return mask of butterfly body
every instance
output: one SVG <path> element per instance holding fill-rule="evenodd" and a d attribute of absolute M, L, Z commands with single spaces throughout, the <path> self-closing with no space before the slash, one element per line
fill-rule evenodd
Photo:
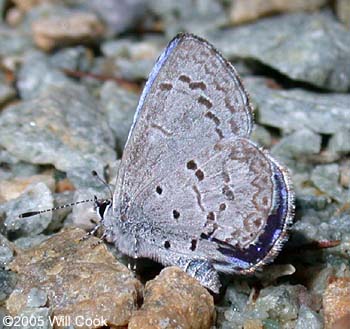
<path fill-rule="evenodd" d="M 133 257 L 147 257 L 168 265 L 177 265 L 198 279 L 203 285 L 216 292 L 220 285 L 216 272 L 237 273 L 250 273 L 274 258 L 287 236 L 287 229 L 293 219 L 293 195 L 287 171 L 249 139 L 253 125 L 252 112 L 248 97 L 234 68 L 206 41 L 190 34 L 180 34 L 172 41 L 156 63 L 143 92 L 123 154 L 112 205 L 104 215 L 103 222 L 108 240 L 114 243 L 120 251 Z"/>

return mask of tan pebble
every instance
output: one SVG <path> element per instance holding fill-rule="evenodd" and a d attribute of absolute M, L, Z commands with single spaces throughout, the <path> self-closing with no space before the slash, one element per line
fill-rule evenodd
<path fill-rule="evenodd" d="M 345 188 L 349 188 L 350 186 L 350 161 L 345 161 L 345 162 L 341 164 L 340 169 L 340 184 Z"/>
<path fill-rule="evenodd" d="M 56 317 L 66 317 L 73 320 L 79 317 L 86 319 L 105 319 L 110 326 L 126 326 L 132 314 L 137 308 L 142 292 L 142 285 L 127 268 L 116 260 L 103 243 L 94 247 L 98 239 L 92 236 L 89 240 L 80 241 L 85 234 L 85 230 L 77 229 L 70 229 L 59 232 L 38 246 L 22 252 L 9 264 L 10 269 L 18 274 L 18 281 L 14 290 L 6 302 L 6 306 L 11 315 L 18 315 L 25 308 L 31 289 L 35 287 L 45 291 L 48 296 L 48 303 Z M 78 326 L 83 329 L 89 326 Z"/>
<path fill-rule="evenodd" d="M 335 3 L 335 10 L 337 15 L 339 19 L 345 26 L 349 28 L 350 26 L 350 1 L 348 0 L 337 0 Z"/>
<path fill-rule="evenodd" d="M 54 178 L 50 175 L 33 175 L 33 176 L 22 178 L 15 178 L 13 179 L 0 181 L 0 201 L 5 202 L 14 199 L 20 196 L 29 185 L 41 182 L 45 183 L 51 191 L 55 191 L 55 183 Z"/>
<path fill-rule="evenodd" d="M 19 9 L 24 11 L 28 11 L 34 7 L 40 5 L 44 3 L 58 3 L 62 0 L 12 0 L 12 1 Z"/>
<path fill-rule="evenodd" d="M 75 188 L 72 182 L 67 178 L 66 178 L 57 182 L 56 187 L 56 191 L 57 193 L 61 193 L 67 191 L 74 191 L 75 189 Z"/>
<path fill-rule="evenodd" d="M 6 21 L 10 26 L 14 27 L 19 25 L 22 21 L 24 17 L 24 12 L 16 7 L 13 7 L 8 10 L 6 14 Z"/>
<path fill-rule="evenodd" d="M 71 45 L 93 43 L 103 36 L 105 29 L 102 23 L 94 13 L 84 13 L 72 13 L 68 15 L 45 18 L 41 18 L 32 23 L 33 38 L 37 46 L 46 51 L 49 51 L 57 47 Z"/>
<path fill-rule="evenodd" d="M 191 277 L 177 267 L 167 267 L 154 280 L 150 281 L 146 284 L 144 296 L 144 303 L 139 311 L 135 312 L 129 323 L 128 329 L 159 329 L 164 328 L 203 329 L 210 328 L 213 324 L 215 313 L 213 298 L 207 290 L 201 286 L 197 280 Z"/>
<path fill-rule="evenodd" d="M 260 17 L 276 13 L 289 12 L 301 11 L 310 10 L 314 10 L 322 6 L 327 3 L 327 0 L 297 0 L 293 1 L 277 0 L 236 0 L 232 1 L 232 5 L 230 11 L 230 19 L 233 24 L 239 24 L 255 20 Z"/>
<path fill-rule="evenodd" d="M 263 329 L 264 327 L 262 321 L 258 319 L 250 319 L 245 322 L 243 328 L 246 329 Z"/>
<path fill-rule="evenodd" d="M 323 295 L 323 306 L 325 321 L 325 329 L 333 329 L 335 324 L 339 323 L 345 319 L 350 319 L 350 278 L 337 278 L 328 285 Z M 348 328 L 350 328 L 350 323 Z"/>
<path fill-rule="evenodd" d="M 345 316 L 335 321 L 335 322 L 332 327 L 332 329 L 349 329 L 350 327 L 350 314 L 349 314 Z"/>

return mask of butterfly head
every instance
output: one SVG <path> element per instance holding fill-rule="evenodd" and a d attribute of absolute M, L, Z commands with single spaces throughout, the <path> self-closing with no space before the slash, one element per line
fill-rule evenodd
<path fill-rule="evenodd" d="M 109 199 L 98 199 L 95 195 L 94 200 L 94 208 L 101 221 L 103 221 L 105 217 L 106 214 L 110 208 L 112 204 L 112 201 Z"/>

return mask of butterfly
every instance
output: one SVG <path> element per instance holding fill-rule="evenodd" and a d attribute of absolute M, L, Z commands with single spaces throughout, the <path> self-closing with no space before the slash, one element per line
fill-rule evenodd
<path fill-rule="evenodd" d="M 122 157 L 112 201 L 99 204 L 97 210 L 100 214 L 106 240 L 113 243 L 123 253 L 135 258 L 150 258 L 166 266 L 175 265 L 197 279 L 204 286 L 217 293 L 221 285 L 218 272 L 242 274 L 252 273 L 263 265 L 273 260 L 286 240 L 294 214 L 294 195 L 287 169 L 280 165 L 267 151 L 260 148 L 249 139 L 253 126 L 253 111 L 247 94 L 235 69 L 213 46 L 203 39 L 191 34 L 183 33 L 176 36 L 169 44 L 154 66 L 142 93 Z"/>

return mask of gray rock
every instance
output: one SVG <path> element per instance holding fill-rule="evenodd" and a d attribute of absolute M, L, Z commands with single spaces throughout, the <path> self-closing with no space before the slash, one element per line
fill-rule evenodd
<path fill-rule="evenodd" d="M 93 60 L 93 56 L 92 51 L 87 48 L 83 46 L 79 46 L 75 47 L 62 49 L 58 51 L 49 58 L 49 62 L 51 63 L 53 67 L 57 68 L 59 70 L 63 68 L 65 69 L 72 70 L 84 71 L 85 72 L 89 71 L 92 65 Z"/>
<path fill-rule="evenodd" d="M 336 207 L 335 210 L 328 220 L 329 233 L 328 233 L 331 240 L 341 240 L 341 243 L 337 248 L 327 250 L 331 253 L 334 252 L 335 256 L 337 254 L 344 257 L 344 262 L 349 266 L 347 262 L 350 256 L 350 210 L 346 209 L 340 212 L 338 207 Z"/>
<path fill-rule="evenodd" d="M 240 284 L 236 281 L 229 285 L 224 296 L 223 307 L 217 308 L 218 314 L 217 324 L 218 328 L 224 329 L 233 328 L 241 328 L 246 318 L 247 311 L 247 307 L 249 300 L 250 289 L 246 283 Z"/>
<path fill-rule="evenodd" d="M 267 80 L 259 78 L 248 78 L 243 80 L 246 87 L 258 112 L 257 117 L 258 123 L 280 129 L 285 133 L 306 128 L 315 132 L 323 134 L 334 134 L 340 130 L 350 128 L 350 95 L 346 94 L 328 94 L 312 92 L 299 89 L 284 90 L 272 89 L 267 86 Z"/>
<path fill-rule="evenodd" d="M 101 108 L 106 115 L 108 123 L 116 138 L 119 149 L 122 150 L 127 139 L 139 98 L 136 94 L 126 90 L 111 81 L 108 81 L 102 87 L 100 93 L 100 102 Z"/>
<path fill-rule="evenodd" d="M 85 5 L 92 9 L 99 14 L 107 25 L 108 26 L 108 30 L 107 34 L 110 36 L 124 32 L 130 28 L 135 27 L 136 23 L 142 19 L 146 12 L 145 0 L 130 0 L 124 1 L 106 0 L 102 1 L 96 0 L 89 0 Z"/>
<path fill-rule="evenodd" d="M 39 210 L 51 208 L 53 207 L 53 198 L 50 190 L 44 183 L 38 183 L 34 185 L 30 185 L 20 197 L 11 200 L 4 204 L 0 205 L 0 215 L 4 221 L 4 228 L 6 233 L 11 236 L 11 239 L 15 239 L 21 236 L 33 236 L 42 233 L 47 228 L 51 221 L 53 213 L 49 212 L 27 218 L 19 218 L 18 216 L 23 213 L 34 210 Z"/>
<path fill-rule="evenodd" d="M 307 129 L 302 129 L 282 138 L 277 144 L 272 147 L 271 152 L 279 161 L 293 171 L 293 175 L 292 177 L 296 188 L 303 186 L 305 181 L 309 180 L 309 173 L 312 167 L 312 165 L 307 161 L 307 157 L 319 153 L 321 149 L 321 136 Z M 296 173 L 300 176 L 295 176 Z"/>
<path fill-rule="evenodd" d="M 247 286 L 244 285 L 244 283 L 240 286 L 237 281 L 233 284 L 229 285 L 225 294 L 225 303 L 228 303 L 232 309 L 236 312 L 244 312 L 245 309 L 249 299 L 249 295 L 250 291 L 249 288 L 247 291 Z"/>
<path fill-rule="evenodd" d="M 94 202 L 87 202 L 73 207 L 72 211 L 72 215 L 71 219 L 74 227 L 79 227 L 85 229 L 86 231 L 90 231 L 99 223 L 100 219 L 97 214 L 94 208 Z M 105 189 L 101 191 L 91 188 L 87 189 L 83 189 L 75 191 L 74 202 L 84 200 L 94 199 L 95 195 L 98 199 L 102 199 L 111 198 L 108 194 L 108 190 Z"/>
<path fill-rule="evenodd" d="M 310 154 L 319 154 L 321 147 L 321 136 L 311 131 L 306 129 L 302 129 L 291 134 L 281 139 L 279 143 L 275 145 L 272 149 L 272 153 L 277 156 L 285 158 L 292 158 L 297 159 L 301 157 L 299 156 Z"/>
<path fill-rule="evenodd" d="M 258 325 L 262 324 L 264 329 L 279 329 L 281 326 L 280 322 L 276 320 L 268 319 L 264 319 L 263 321 L 259 322 L 257 322 Z M 292 321 L 290 327 L 293 327 L 293 323 Z M 286 327 L 288 328 L 288 324 Z"/>
<path fill-rule="evenodd" d="M 79 167 L 75 167 L 67 172 L 67 178 L 73 183 L 76 188 L 81 189 L 85 189 L 92 188 L 99 191 L 105 190 L 105 186 L 97 179 L 92 175 L 92 169 L 98 172 L 100 177 L 104 178 L 104 174 L 105 170 L 109 168 L 111 162 L 115 162 L 114 158 L 113 161 L 105 161 L 101 158 L 101 162 L 93 165 L 91 162 L 87 161 L 85 166 Z M 115 156 L 116 152 L 113 150 L 111 155 Z"/>
<path fill-rule="evenodd" d="M 25 329 L 32 329 L 33 327 L 37 329 L 51 329 L 54 327 L 51 325 L 50 316 L 52 312 L 52 310 L 51 309 L 46 307 L 34 308 L 29 307 L 24 309 L 23 310 L 18 316 L 23 319 L 27 319 L 30 321 L 24 321 L 21 325 L 16 327 L 16 328 Z"/>
<path fill-rule="evenodd" d="M 39 172 L 39 167 L 35 165 L 21 161 L 17 158 L 11 154 L 5 149 L 0 146 L 0 180 L 22 177 L 26 177 L 34 175 Z"/>
<path fill-rule="evenodd" d="M 345 27 L 341 24 L 329 13 L 318 13 L 312 15 L 301 13 L 268 18 L 249 25 L 223 31 L 211 33 L 208 37 L 226 56 L 232 59 L 236 57 L 256 60 L 271 67 L 292 79 L 309 83 L 316 86 L 336 91 L 348 91 L 350 86 L 350 35 Z"/>
<path fill-rule="evenodd" d="M 40 235 L 20 237 L 13 242 L 15 243 L 16 247 L 23 249 L 29 249 L 31 248 L 39 245 L 50 237 L 50 236 L 42 234 L 38 234 Z"/>
<path fill-rule="evenodd" d="M 16 274 L 10 271 L 4 270 L 0 268 L 0 304 L 2 304 L 12 292 L 16 284 Z"/>
<path fill-rule="evenodd" d="M 350 126 L 349 129 L 342 129 L 336 132 L 332 137 L 329 142 L 328 148 L 330 152 L 338 154 L 343 154 L 350 153 Z"/>
<path fill-rule="evenodd" d="M 127 80 L 138 80 L 147 78 L 154 64 L 155 60 L 159 55 L 166 43 L 165 38 L 151 36 L 144 39 L 142 41 L 124 38 L 119 40 L 106 41 L 101 47 L 102 52 L 107 58 L 105 65 L 111 66 L 115 76 L 122 77 Z"/>
<path fill-rule="evenodd" d="M 294 328 L 293 323 L 297 320 L 301 299 L 308 307 L 311 302 L 311 298 L 307 294 L 307 289 L 301 285 L 281 284 L 277 286 L 270 286 L 259 291 L 259 295 L 256 301 L 252 301 L 248 296 L 253 293 L 247 285 L 247 291 L 243 291 L 237 286 L 233 289 L 230 287 L 225 296 L 225 303 L 229 302 L 232 306 L 219 307 L 219 314 L 217 324 L 219 329 L 238 328 L 283 328 Z"/>
<path fill-rule="evenodd" d="M 208 0 L 198 1 L 190 3 L 186 0 L 170 1 L 166 1 L 148 0 L 149 10 L 157 16 L 162 18 L 165 30 L 168 38 L 172 38 L 176 33 L 184 31 L 189 31 L 196 34 L 202 35 L 206 31 L 215 30 L 219 27 L 228 23 L 228 17 L 225 9 L 223 3 L 217 0 Z"/>
<path fill-rule="evenodd" d="M 48 0 L 32 2 L 28 1 L 24 2 L 20 0 L 17 1 L 17 5 L 20 9 L 26 13 L 22 22 L 21 23 L 21 29 L 27 31 L 31 31 L 31 27 L 33 23 L 37 20 L 41 18 L 54 16 L 55 14 L 61 16 L 68 15 L 71 11 L 71 9 L 63 5 L 63 1 L 59 0 L 59 1 L 53 0 L 55 1 Z"/>
<path fill-rule="evenodd" d="M 14 250 L 13 246 L 11 246 L 9 241 L 1 234 L 0 235 L 0 268 L 6 266 L 14 257 Z"/>
<path fill-rule="evenodd" d="M 23 59 L 23 63 L 18 73 L 17 85 L 21 98 L 26 99 L 34 98 L 35 97 L 52 86 L 68 87 L 75 84 L 72 80 L 67 77 L 62 71 L 50 63 L 50 59 L 44 54 L 38 51 L 31 51 L 26 54 Z"/>
<path fill-rule="evenodd" d="M 311 179 L 313 183 L 318 189 L 339 202 L 345 202 L 345 194 L 341 187 L 339 183 L 339 168 L 338 164 L 328 164 L 326 165 L 320 165 L 316 166 L 312 172 Z"/>
<path fill-rule="evenodd" d="M 322 296 L 326 288 L 329 283 L 330 278 L 335 275 L 335 268 L 332 268 L 334 267 L 328 265 L 328 266 L 322 268 L 317 271 L 314 275 L 314 277 L 311 283 L 309 288 L 310 292 L 314 294 L 315 295 Z"/>
<path fill-rule="evenodd" d="M 311 195 L 307 194 L 303 195 L 298 193 L 297 198 L 297 207 L 302 210 L 309 209 L 311 208 L 317 210 L 317 211 L 321 211 L 326 209 L 327 205 L 329 205 L 330 201 L 328 197 L 323 195 Z"/>
<path fill-rule="evenodd" d="M 4 317 L 8 315 L 7 312 L 7 311 L 4 307 L 0 306 L 0 329 L 4 329 L 9 327 L 7 326 L 5 326 L 4 321 Z"/>
<path fill-rule="evenodd" d="M 28 307 L 32 308 L 45 306 L 45 305 L 47 302 L 48 297 L 46 291 L 33 287 L 29 292 L 27 296 L 27 307 Z"/>
<path fill-rule="evenodd" d="M 311 204 L 306 208 L 298 208 L 298 216 L 299 220 L 295 221 L 292 227 L 292 232 L 290 242 L 291 245 L 299 246 L 303 244 L 317 241 L 330 240 L 342 240 L 342 243 L 347 241 L 347 236 L 350 232 L 349 228 L 350 222 L 350 217 L 348 213 L 345 213 L 341 215 L 337 214 L 339 212 L 339 208 L 328 196 L 328 203 L 322 210 L 318 209 Z M 346 252 L 346 250 L 339 252 L 343 246 L 339 246 L 341 247 L 325 249 L 321 252 L 339 256 L 342 253 Z M 310 261 L 312 265 L 320 261 L 319 259 L 315 258 L 315 254 L 313 253 Z M 303 260 L 307 259 L 305 252 L 303 255 Z M 299 205 L 299 199 L 297 199 Z"/>
<path fill-rule="evenodd" d="M 4 25 L 0 24 L 0 56 L 4 62 L 4 58 L 12 56 L 18 56 L 22 54 L 29 49 L 33 48 L 33 44 L 29 34 L 27 34 L 17 29 L 12 29 Z"/>
<path fill-rule="evenodd" d="M 256 124 L 252 133 L 251 138 L 254 141 L 259 145 L 266 147 L 271 147 L 272 143 L 272 138 L 270 133 L 267 129 L 260 125 L 258 125 Z"/>
<path fill-rule="evenodd" d="M 101 50 L 104 56 L 108 57 L 116 58 L 121 57 L 133 59 L 142 58 L 156 59 L 155 58 L 166 44 L 166 42 L 163 38 L 153 37 L 148 37 L 140 41 L 128 38 L 124 38 L 112 40 L 107 40 L 101 44 Z"/>
<path fill-rule="evenodd" d="M 16 97 L 16 93 L 14 89 L 14 88 L 5 84 L 0 81 L 0 108 L 6 103 Z"/>
<path fill-rule="evenodd" d="M 0 22 L 4 20 L 3 19 L 5 13 L 5 9 L 7 4 L 7 0 L 0 0 Z M 1 329 L 1 324 L 0 327 Z"/>
<path fill-rule="evenodd" d="M 308 307 L 304 305 L 301 305 L 299 312 L 298 318 L 295 327 L 295 329 L 322 329 L 323 327 L 322 321 L 319 315 Z"/>
<path fill-rule="evenodd" d="M 67 218 L 68 214 L 72 212 L 72 207 L 63 207 L 65 205 L 70 204 L 73 202 L 75 192 L 71 191 L 64 191 L 66 192 L 58 193 L 54 194 L 54 207 L 62 207 L 64 208 L 58 209 L 52 212 L 52 219 L 50 224 L 47 229 L 47 232 L 52 233 L 56 232 L 61 228 L 64 226 L 64 220 Z"/>
<path fill-rule="evenodd" d="M 39 164 L 52 164 L 58 169 L 67 173 L 69 178 L 76 187 L 90 185 L 93 181 L 86 181 L 87 176 L 93 169 L 102 174 L 105 164 L 116 159 L 114 139 L 104 116 L 99 112 L 98 107 L 94 99 L 85 89 L 71 86 L 66 88 L 62 88 L 51 86 L 38 98 L 7 107 L 0 115 L 0 142 L 3 147 L 20 159 L 24 161 Z M 85 176 L 79 176 L 85 172 Z"/>
<path fill-rule="evenodd" d="M 142 80 L 147 78 L 152 69 L 154 65 L 154 59 L 144 59 L 132 60 L 125 58 L 116 58 L 113 63 L 114 69 L 115 74 L 129 81 L 137 81 Z"/>
<path fill-rule="evenodd" d="M 256 301 L 253 313 L 256 318 L 264 319 L 268 318 L 279 321 L 284 322 L 290 321 L 296 319 L 298 315 L 299 304 L 298 299 L 299 294 L 305 292 L 306 288 L 300 285 L 293 286 L 287 284 L 283 284 L 275 287 L 268 287 L 261 290 L 258 298 Z"/>

